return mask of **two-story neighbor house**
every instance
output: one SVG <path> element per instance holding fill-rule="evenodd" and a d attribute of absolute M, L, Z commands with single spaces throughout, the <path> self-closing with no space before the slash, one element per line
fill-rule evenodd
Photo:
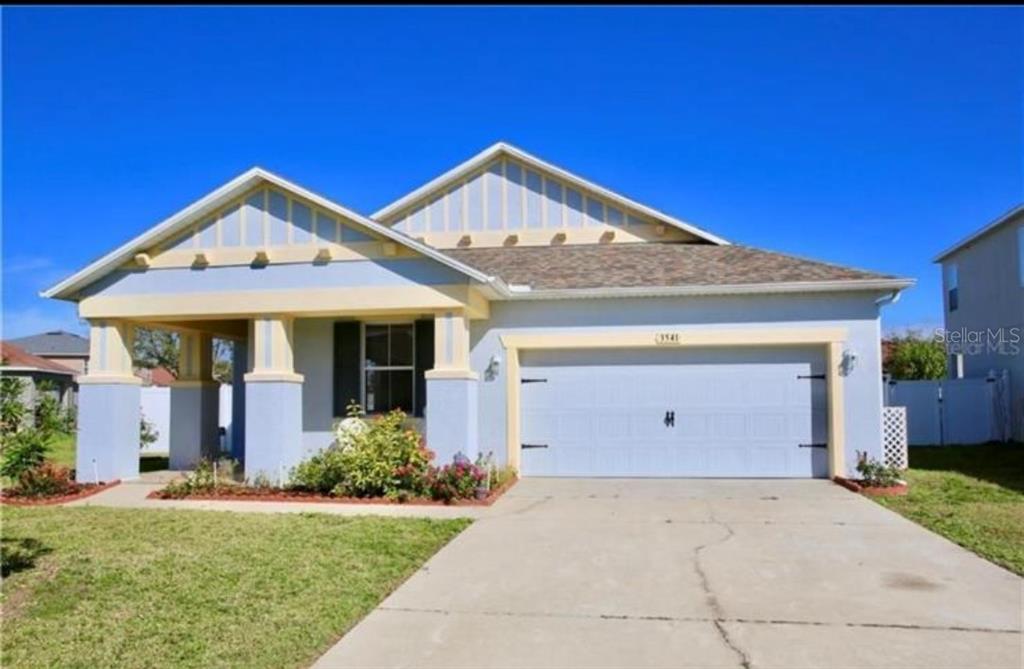
<path fill-rule="evenodd" d="M 934 260 L 942 266 L 944 318 L 949 359 L 949 375 L 954 378 L 986 377 L 992 371 L 1008 370 L 1010 375 L 1012 426 L 1015 439 L 1024 441 L 1024 205 L 1020 205 L 938 255 Z"/>
<path fill-rule="evenodd" d="M 212 380 L 211 337 L 234 339 L 235 375 L 233 398 L 234 449 L 249 475 L 283 479 L 297 462 L 332 442 L 332 423 L 352 400 L 374 413 L 399 407 L 424 419 L 427 444 L 443 460 L 490 451 L 528 476 L 658 476 L 819 477 L 850 474 L 858 451 L 881 455 L 880 309 L 913 281 L 731 244 L 719 236 L 591 182 L 501 142 L 367 217 L 260 168 L 250 170 L 46 291 L 48 297 L 74 301 L 91 326 L 89 375 L 81 377 L 78 472 L 104 479 L 134 477 L 138 472 L 138 381 L 131 373 L 131 342 L 136 324 L 174 329 L 181 334 L 180 368 L 171 396 L 171 461 L 193 461 L 217 446 L 217 387 Z"/>

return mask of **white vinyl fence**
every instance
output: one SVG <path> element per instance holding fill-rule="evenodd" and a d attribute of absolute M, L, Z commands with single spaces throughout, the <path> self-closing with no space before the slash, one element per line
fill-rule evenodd
<path fill-rule="evenodd" d="M 913 445 L 977 444 L 993 441 L 1005 441 L 1009 439 L 1011 431 L 1008 371 L 990 374 L 989 378 L 976 378 L 918 381 L 889 381 L 886 385 L 885 406 L 906 406 L 908 442 Z"/>
<path fill-rule="evenodd" d="M 170 420 L 170 387 L 160 386 L 145 386 L 140 389 L 140 407 L 143 417 L 152 424 L 157 433 L 157 440 L 141 451 L 145 453 L 167 453 L 169 449 L 171 425 Z M 228 384 L 222 384 L 219 389 L 219 426 L 224 429 L 226 435 L 222 439 L 221 450 L 230 450 L 232 422 L 232 386 Z"/>

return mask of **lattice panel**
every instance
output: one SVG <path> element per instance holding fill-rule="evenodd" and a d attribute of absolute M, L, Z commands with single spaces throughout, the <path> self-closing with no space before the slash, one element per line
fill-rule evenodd
<path fill-rule="evenodd" d="M 908 451 L 907 418 L 906 407 L 900 406 L 883 407 L 883 453 L 885 464 L 903 469 L 908 468 Z"/>

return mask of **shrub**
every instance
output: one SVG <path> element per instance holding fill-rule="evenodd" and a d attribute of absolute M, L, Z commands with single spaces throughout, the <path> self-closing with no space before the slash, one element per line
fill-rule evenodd
<path fill-rule="evenodd" d="M 292 473 L 292 487 L 337 496 L 373 497 L 378 496 L 398 497 L 420 494 L 425 491 L 424 483 L 432 455 L 422 444 L 418 433 L 405 427 L 405 414 L 397 410 L 371 420 L 364 430 L 348 431 L 349 443 L 332 445 L 296 467 Z"/>
<path fill-rule="evenodd" d="M 170 498 L 179 498 L 198 493 L 211 493 L 227 485 L 233 485 L 237 467 L 237 462 L 229 458 L 225 458 L 220 461 L 215 461 L 207 459 L 200 460 L 196 465 L 195 469 L 187 474 L 184 479 L 172 482 L 163 488 L 162 496 Z"/>
<path fill-rule="evenodd" d="M 488 472 L 462 458 L 451 464 L 438 468 L 432 468 L 428 476 L 428 485 L 431 496 L 435 499 L 447 502 L 459 499 L 466 499 L 474 497 L 476 489 L 486 485 L 488 481 Z"/>
<path fill-rule="evenodd" d="M 944 344 L 938 340 L 927 338 L 918 333 L 910 333 L 903 337 L 895 337 L 889 340 L 890 353 L 883 365 L 884 371 L 890 374 L 893 379 L 902 380 L 942 379 L 946 376 L 947 354 Z"/>
<path fill-rule="evenodd" d="M 15 433 L 22 427 L 26 411 L 26 408 L 22 401 L 22 394 L 26 383 L 22 378 L 4 376 L 0 381 L 0 435 L 6 437 Z"/>
<path fill-rule="evenodd" d="M 24 471 L 18 476 L 14 491 L 18 496 L 35 497 L 58 496 L 75 492 L 78 488 L 71 475 L 71 470 L 49 461 L 45 461 L 37 466 Z"/>
<path fill-rule="evenodd" d="M 13 479 L 17 479 L 25 472 L 41 465 L 45 459 L 48 449 L 47 439 L 45 433 L 33 428 L 25 428 L 20 431 L 12 434 L 6 435 L 0 453 L 0 475 Z"/>
<path fill-rule="evenodd" d="M 159 437 L 159 433 L 156 429 L 154 423 L 148 420 L 142 415 L 140 415 L 140 448 L 144 448 L 156 442 Z"/>
<path fill-rule="evenodd" d="M 67 431 L 67 419 L 57 396 L 54 392 L 56 388 L 55 384 L 41 382 L 38 387 L 40 394 L 35 406 L 35 426 L 48 439 L 53 436 Z"/>
<path fill-rule="evenodd" d="M 864 484 L 871 487 L 889 487 L 895 485 L 900 481 L 901 471 L 897 467 L 884 464 L 873 458 L 869 458 L 866 453 L 858 453 L 858 462 L 856 468 L 858 472 L 861 476 Z"/>

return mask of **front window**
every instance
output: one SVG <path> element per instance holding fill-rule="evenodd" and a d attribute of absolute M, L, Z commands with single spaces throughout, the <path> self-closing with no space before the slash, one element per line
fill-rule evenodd
<path fill-rule="evenodd" d="M 414 342 L 414 325 L 409 324 L 365 324 L 364 329 L 363 367 L 364 379 L 364 405 L 367 413 L 380 413 L 398 409 L 412 413 L 414 408 L 415 379 Z"/>
<path fill-rule="evenodd" d="M 950 263 L 945 267 L 946 275 L 946 282 L 948 310 L 952 312 L 957 310 L 959 301 L 958 296 L 958 268 L 956 263 Z"/>

